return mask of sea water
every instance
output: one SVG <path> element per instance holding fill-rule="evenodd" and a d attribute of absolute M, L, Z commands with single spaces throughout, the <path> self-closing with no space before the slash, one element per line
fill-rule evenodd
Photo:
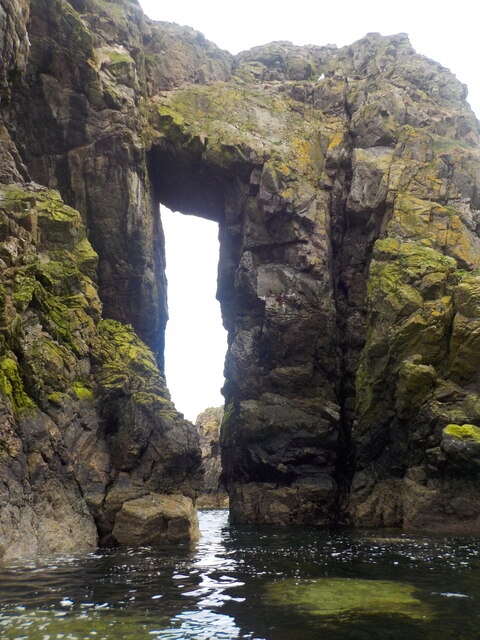
<path fill-rule="evenodd" d="M 480 639 L 480 563 L 478 538 L 432 536 L 395 530 L 322 530 L 311 528 L 279 528 L 271 526 L 230 526 L 226 510 L 200 512 L 201 540 L 195 545 L 162 550 L 150 547 L 102 549 L 91 554 L 48 557 L 0 566 L 0 638 L 7 640 L 300 640 L 476 640 Z"/>

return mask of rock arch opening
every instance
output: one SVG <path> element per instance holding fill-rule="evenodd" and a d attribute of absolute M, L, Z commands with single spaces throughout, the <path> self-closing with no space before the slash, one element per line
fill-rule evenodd
<path fill-rule="evenodd" d="M 479 125 L 465 101 L 465 88 L 447 70 L 415 53 L 404 34 L 386 37 L 371 33 L 349 47 L 301 47 L 278 42 L 231 57 L 186 28 L 145 21 L 137 4 L 124 1 L 121 19 L 111 3 L 36 0 L 29 3 L 30 19 L 17 1 L 2 3 L 16 35 L 7 42 L 7 71 L 3 76 L 0 136 L 4 144 L 0 182 L 10 183 L 2 196 L 0 230 L 2 272 L 0 337 L 8 356 L 2 363 L 1 417 L 12 429 L 16 452 L 34 451 L 40 475 L 25 456 L 11 466 L 36 479 L 25 494 L 22 475 L 18 494 L 23 514 L 30 514 L 33 495 L 40 507 L 54 478 L 68 481 L 68 503 L 76 505 L 65 531 L 86 515 L 92 532 L 94 518 L 101 538 L 108 541 L 122 505 L 149 492 L 178 492 L 195 497 L 200 449 L 189 424 L 174 410 L 147 343 L 163 368 L 163 331 L 166 320 L 164 244 L 157 204 L 217 221 L 221 243 L 218 291 L 228 342 L 222 447 L 234 521 L 321 524 L 344 517 L 353 524 L 479 532 L 478 426 L 480 422 Z M 29 515 L 12 521 L 9 529 L 34 548 Z M 54 189 L 79 213 L 67 212 Z M 27 403 L 34 414 L 14 413 Z"/>
<path fill-rule="evenodd" d="M 324 523 L 329 521 L 338 493 L 336 478 L 339 452 L 342 448 L 338 388 L 338 341 L 333 287 L 329 268 L 330 242 L 317 218 L 328 211 L 328 203 L 317 199 L 309 186 L 310 176 L 301 174 L 294 178 L 310 197 L 300 206 L 293 206 L 282 156 L 274 157 L 242 143 L 227 144 L 223 135 L 211 137 L 189 133 L 178 117 L 159 109 L 159 130 L 169 134 L 159 136 L 150 153 L 149 163 L 155 201 L 175 210 L 185 211 L 218 221 L 220 242 L 218 292 L 224 323 L 229 334 L 225 373 L 225 410 L 221 440 L 224 473 L 229 490 L 231 516 L 237 521 Z"/>
<path fill-rule="evenodd" d="M 168 287 L 168 319 L 165 337 L 165 370 L 166 380 L 176 406 L 190 421 L 195 422 L 197 416 L 207 408 L 223 406 L 223 397 L 220 391 L 224 383 L 223 369 L 227 346 L 226 333 L 222 324 L 220 309 L 216 296 L 219 248 L 218 226 L 215 222 L 198 217 L 174 213 L 161 206 L 162 224 L 165 236 L 166 272 Z"/>

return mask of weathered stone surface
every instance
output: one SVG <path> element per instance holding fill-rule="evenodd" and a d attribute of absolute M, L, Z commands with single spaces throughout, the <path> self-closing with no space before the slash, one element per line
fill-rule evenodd
<path fill-rule="evenodd" d="M 26 67 L 29 45 L 26 24 L 28 17 L 29 8 L 26 0 L 0 0 L 0 50 L 2 53 L 2 66 L 0 69 L 0 93 L 2 101 L 9 98 L 11 89 L 11 84 L 16 75 L 22 73 Z"/>
<path fill-rule="evenodd" d="M 446 68 L 416 54 L 404 34 L 386 37 L 371 33 L 349 47 L 302 47 L 275 42 L 232 57 L 192 30 L 146 20 L 137 2 L 126 0 L 32 0 L 27 28 L 31 46 L 28 57 L 23 3 L 1 2 L 0 21 L 10 15 L 2 42 L 8 62 L 2 73 L 0 181 L 11 184 L 31 180 L 55 189 L 80 212 L 99 260 L 98 267 L 79 218 L 38 187 L 28 186 L 18 198 L 8 186 L 0 226 L 2 273 L 2 395 L 7 426 L 19 430 L 18 409 L 39 410 L 55 425 L 64 458 L 104 539 L 108 539 L 121 504 L 150 492 L 194 494 L 200 454 L 190 428 L 172 408 L 160 374 L 133 332 L 118 322 L 130 323 L 162 363 L 166 302 L 163 239 L 157 204 L 219 221 L 221 245 L 218 292 L 229 337 L 225 389 L 226 404 L 221 440 L 234 520 L 323 524 L 341 519 L 364 526 L 388 525 L 447 530 L 479 530 L 475 499 L 478 491 L 475 445 L 459 443 L 443 430 L 450 424 L 480 426 L 480 291 L 480 160 L 478 123 L 465 101 L 467 91 Z M 94 289 L 97 271 L 102 307 Z M 80 500 L 74 510 L 85 513 Z"/>
<path fill-rule="evenodd" d="M 80 214 L 63 203 L 57 192 L 30 185 L 12 186 L 0 187 L 0 261 L 2 269 L 0 296 L 0 472 L 2 481 L 0 495 L 0 556 L 8 558 L 44 552 L 92 548 L 99 538 L 108 540 L 117 512 L 123 503 L 151 491 L 183 492 L 194 497 L 201 480 L 198 438 L 193 426 L 175 411 L 153 355 L 129 327 L 101 317 L 102 308 L 95 284 L 97 257 L 88 241 Z"/>
<path fill-rule="evenodd" d="M 131 546 L 175 544 L 195 542 L 199 536 L 198 519 L 192 500 L 182 495 L 149 494 L 147 496 L 125 502 L 116 516 L 113 537 L 118 543 Z"/>
<path fill-rule="evenodd" d="M 152 99 L 151 123 L 159 133 L 152 147 L 152 177 L 160 200 L 171 207 L 214 218 L 220 222 L 221 254 L 218 292 L 229 337 L 225 384 L 226 408 L 222 431 L 223 456 L 233 520 L 326 523 L 344 513 L 349 520 L 362 525 L 415 526 L 440 529 L 461 518 L 457 510 L 448 516 L 451 477 L 433 461 L 430 451 L 439 446 L 442 428 L 451 420 L 477 421 L 478 390 L 474 321 L 479 311 L 474 293 L 480 254 L 478 185 L 480 169 L 478 123 L 464 101 L 466 91 L 445 68 L 416 55 L 404 34 L 387 38 L 372 34 L 348 48 L 300 48 L 278 42 L 240 55 L 235 61 L 231 82 L 161 91 Z M 436 399 L 448 383 L 460 387 L 449 406 Z M 413 482 L 429 488 L 423 501 L 409 500 Z M 460 312 L 464 294 L 470 316 Z"/>
<path fill-rule="evenodd" d="M 217 408 L 209 408 L 198 415 L 195 424 L 200 436 L 200 446 L 205 475 L 203 486 L 196 503 L 198 508 L 210 509 L 213 508 L 228 508 L 228 496 L 224 485 L 221 478 L 222 470 L 220 447 L 220 429 L 224 413 L 223 407 Z"/>

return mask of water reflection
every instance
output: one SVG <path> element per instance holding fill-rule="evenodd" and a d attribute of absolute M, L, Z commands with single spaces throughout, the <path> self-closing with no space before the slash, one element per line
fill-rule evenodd
<path fill-rule="evenodd" d="M 480 623 L 480 564 L 477 539 L 432 537 L 399 532 L 323 531 L 312 529 L 273 529 L 253 526 L 229 527 L 225 511 L 203 512 L 200 517 L 203 536 L 195 548 L 183 547 L 167 550 L 146 547 L 138 549 L 105 549 L 89 555 L 47 557 L 23 564 L 19 562 L 0 568 L 0 638 L 7 640 L 86 640 L 142 640 L 146 639 L 235 640 L 377 640 L 477 640 Z M 404 603 L 397 602 L 401 593 Z"/>
<path fill-rule="evenodd" d="M 229 595 L 229 591 L 238 587 L 242 587 L 245 583 L 237 579 L 235 573 L 238 567 L 238 562 L 234 557 L 234 551 L 227 551 L 225 542 L 228 537 L 228 528 L 225 510 L 214 513 L 206 511 L 201 519 L 202 536 L 199 542 L 189 575 L 176 574 L 172 577 L 186 583 L 193 574 L 198 580 L 198 587 L 193 590 L 186 590 L 185 584 L 179 585 L 181 596 L 195 598 L 196 608 L 179 614 L 173 619 L 173 623 L 180 622 L 179 629 L 161 632 L 158 638 L 192 638 L 204 640 L 225 640 L 241 638 L 253 638 L 252 633 L 243 634 L 233 618 L 218 611 L 228 601 L 243 602 L 245 598 Z M 221 521 L 224 526 L 218 526 Z"/>

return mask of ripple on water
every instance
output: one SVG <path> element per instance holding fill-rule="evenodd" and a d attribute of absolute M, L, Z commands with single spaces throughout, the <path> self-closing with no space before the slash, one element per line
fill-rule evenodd
<path fill-rule="evenodd" d="M 477 539 L 432 537 L 399 532 L 325 531 L 310 529 L 275 529 L 252 526 L 228 526 L 226 511 L 201 512 L 202 537 L 195 549 L 184 547 L 166 550 L 151 548 L 103 549 L 92 554 L 39 559 L 0 568 L 0 639 L 5 640 L 157 640 L 319 640 L 450 640 L 462 630 L 461 640 L 477 640 L 480 623 L 480 567 Z"/>

